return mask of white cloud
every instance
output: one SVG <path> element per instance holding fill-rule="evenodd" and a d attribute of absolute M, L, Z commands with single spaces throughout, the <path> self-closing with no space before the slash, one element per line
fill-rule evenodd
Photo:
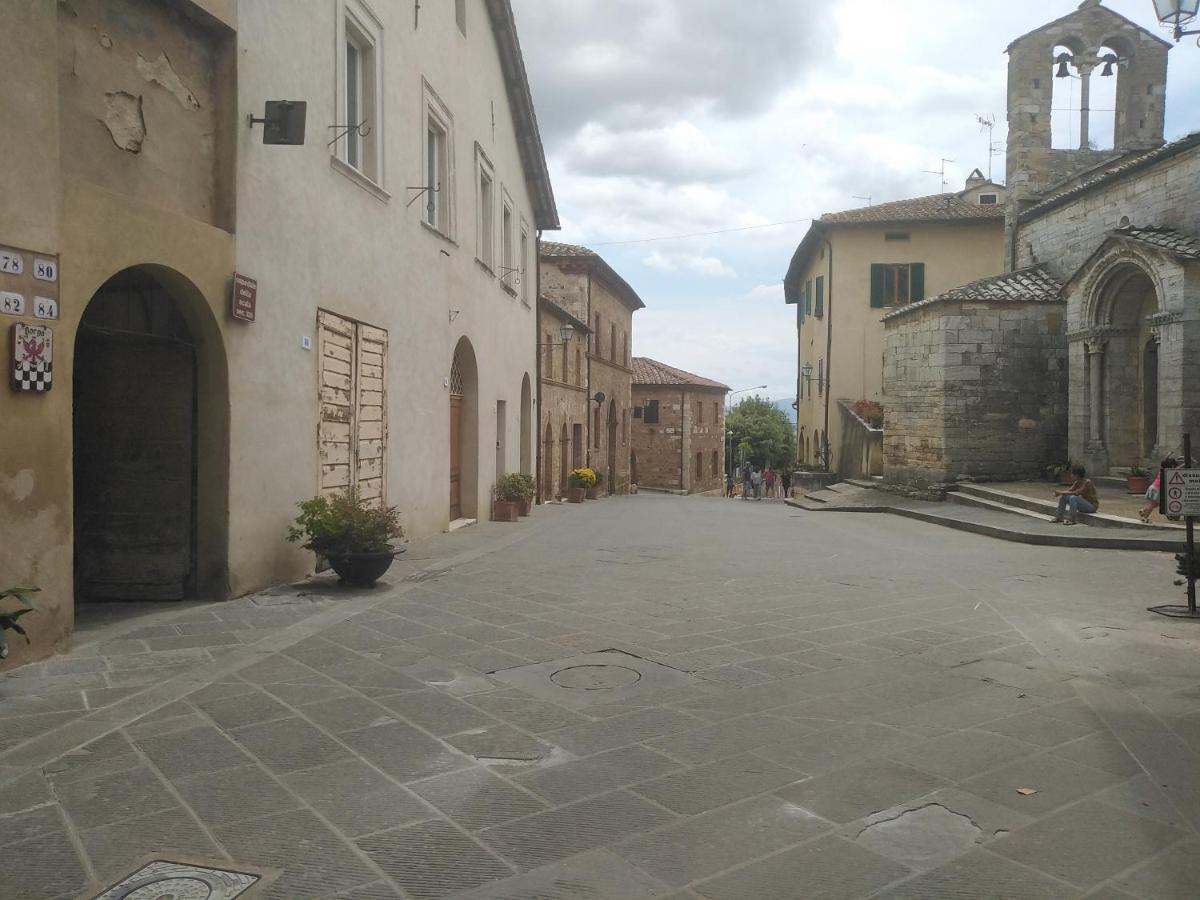
<path fill-rule="evenodd" d="M 665 252 L 655 250 L 641 260 L 645 266 L 667 272 L 690 271 L 707 278 L 735 278 L 737 273 L 716 257 L 684 252 Z"/>

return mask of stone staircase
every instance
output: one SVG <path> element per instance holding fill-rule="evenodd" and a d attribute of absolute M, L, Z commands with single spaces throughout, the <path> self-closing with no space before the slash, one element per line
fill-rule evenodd
<path fill-rule="evenodd" d="M 963 483 L 954 491 L 947 495 L 947 501 L 959 505 L 1008 513 L 1046 522 L 1052 522 L 1057 514 L 1057 502 L 1050 497 L 1050 485 L 1047 490 L 1047 499 L 1042 500 L 980 484 Z M 1144 533 L 1150 531 L 1173 533 L 1182 533 L 1185 528 L 1181 525 L 1157 522 L 1150 525 L 1143 524 L 1140 520 L 1101 513 L 1081 514 L 1078 521 L 1089 526 L 1108 529 L 1130 529 Z"/>

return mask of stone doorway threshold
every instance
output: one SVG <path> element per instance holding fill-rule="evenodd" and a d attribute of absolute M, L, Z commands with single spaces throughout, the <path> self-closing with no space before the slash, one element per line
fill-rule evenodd
<path fill-rule="evenodd" d="M 450 522 L 446 533 L 453 533 L 464 528 L 478 524 L 478 520 L 474 518 L 459 518 Z"/>

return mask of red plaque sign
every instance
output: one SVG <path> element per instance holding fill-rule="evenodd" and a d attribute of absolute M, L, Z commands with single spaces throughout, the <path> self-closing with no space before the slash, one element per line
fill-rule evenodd
<path fill-rule="evenodd" d="M 233 279 L 232 300 L 231 313 L 234 318 L 247 322 L 254 323 L 256 316 L 257 288 L 257 280 L 235 272 Z"/>

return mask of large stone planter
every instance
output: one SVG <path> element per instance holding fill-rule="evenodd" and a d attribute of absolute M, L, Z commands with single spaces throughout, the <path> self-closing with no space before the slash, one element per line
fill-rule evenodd
<path fill-rule="evenodd" d="M 388 550 L 375 553 L 355 553 L 327 555 L 326 557 L 334 571 L 339 577 L 339 583 L 343 585 L 373 588 L 390 567 L 395 558 L 406 551 L 406 547 L 393 547 Z"/>
<path fill-rule="evenodd" d="M 532 498 L 528 500 L 524 500 L 519 503 L 519 515 L 522 517 L 529 517 L 532 513 L 532 509 L 533 503 Z"/>
<path fill-rule="evenodd" d="M 599 500 L 599 488 L 587 488 L 586 491 L 586 500 Z"/>
<path fill-rule="evenodd" d="M 520 513 L 520 508 L 518 503 L 513 501 L 495 500 L 493 510 L 493 521 L 502 522 L 514 523 L 519 521 Z"/>
<path fill-rule="evenodd" d="M 586 498 L 586 489 L 582 488 L 569 488 L 567 493 L 568 503 L 583 503 Z"/>

